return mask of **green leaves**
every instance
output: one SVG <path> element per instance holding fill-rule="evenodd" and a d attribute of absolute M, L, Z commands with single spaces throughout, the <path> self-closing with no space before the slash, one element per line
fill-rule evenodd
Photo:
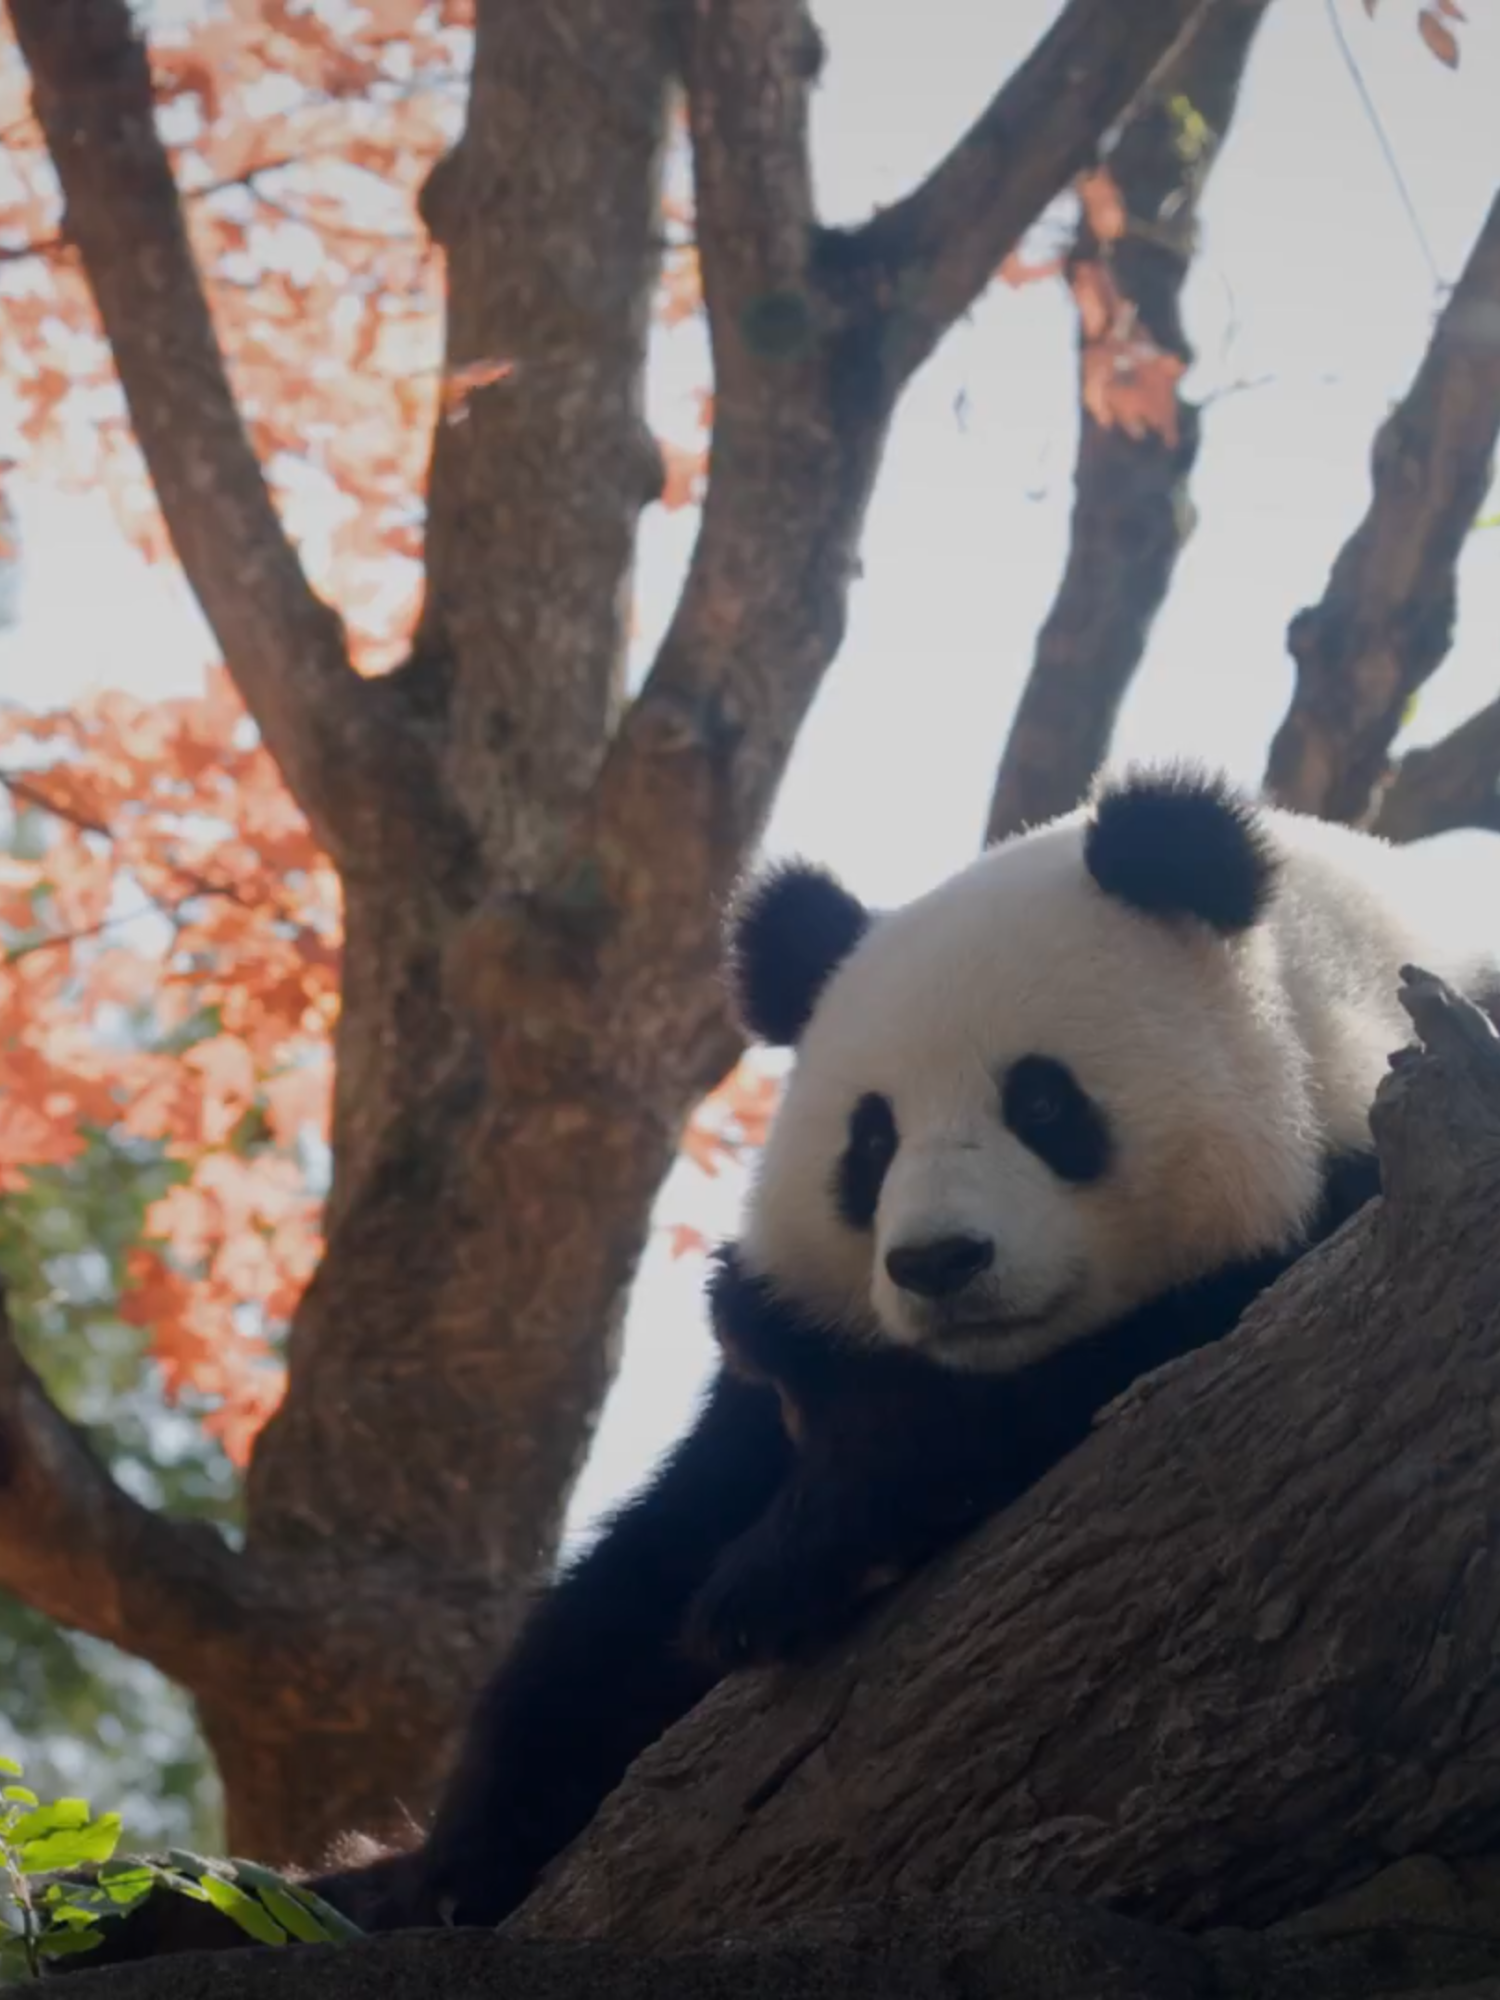
<path fill-rule="evenodd" d="M 101 1924 L 121 1918 L 154 1892 L 176 1893 L 218 1908 L 259 1944 L 342 1942 L 362 1935 L 361 1929 L 310 1891 L 257 1864 L 235 1859 L 211 1859 L 180 1849 L 170 1849 L 164 1862 L 146 1858 L 113 1858 L 122 1829 L 119 1814 L 93 1816 L 86 1801 L 68 1796 L 44 1804 L 24 1785 L 13 1783 L 0 1788 L 0 1880 L 7 1886 L 11 1915 L 0 1905 L 0 1983 L 38 1979 L 47 1960 L 94 1950 L 102 1940 Z M 64 1881 L 42 1879 L 59 1870 L 91 1870 L 91 1879 Z M 20 1779 L 20 1765 L 0 1757 L 0 1775 Z"/>
<path fill-rule="evenodd" d="M 86 1899 L 89 1893 L 56 1882 L 39 1888 L 35 1878 L 53 1870 L 107 1864 L 122 1832 L 119 1814 L 105 1814 L 94 1820 L 84 1799 L 64 1798 L 45 1804 L 24 1784 L 8 1784 L 0 1792 L 0 1864 L 14 1918 L 0 1911 L 0 1975 L 7 1979 L 36 1979 L 46 1959 L 90 1949 L 100 1940 L 93 1921 L 98 1912 Z M 0 1773 L 17 1778 L 23 1774 L 13 1759 L 0 1759 Z M 118 1901 L 105 1895 L 104 1913 L 115 1912 Z"/>
<path fill-rule="evenodd" d="M 364 1934 L 359 1926 L 302 1884 L 290 1884 L 274 1871 L 252 1862 L 236 1858 L 230 1865 L 241 1883 L 256 1888 L 265 1904 L 293 1936 L 304 1942 L 350 1941 Z"/>
<path fill-rule="evenodd" d="M 269 1946 L 286 1944 L 288 1933 L 263 1906 L 229 1881 L 215 1874 L 204 1875 L 202 1886 L 209 1901 L 236 1922 L 254 1939 Z"/>
<path fill-rule="evenodd" d="M 106 1814 L 95 1820 L 89 1819 L 87 1806 L 82 1801 L 68 1800 L 26 1815 L 23 1826 L 37 1825 L 34 1833 L 16 1833 L 21 1869 L 30 1875 L 106 1862 L 113 1856 L 122 1828 L 119 1814 Z M 52 1827 L 46 1823 L 63 1808 L 82 1808 L 82 1819 L 71 1824 L 65 1822 Z"/>
<path fill-rule="evenodd" d="M 178 1873 L 173 1885 L 201 1896 L 239 1924 L 249 1935 L 266 1944 L 283 1945 L 289 1938 L 308 1943 L 347 1941 L 364 1935 L 359 1927 L 312 1892 L 257 1863 L 241 1859 L 209 1859 L 174 1848 L 168 1856 Z"/>

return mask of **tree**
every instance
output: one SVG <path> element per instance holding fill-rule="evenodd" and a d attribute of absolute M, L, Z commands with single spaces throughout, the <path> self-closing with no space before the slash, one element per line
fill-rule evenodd
<path fill-rule="evenodd" d="M 739 1052 L 716 985 L 718 915 L 840 635 L 862 518 L 899 391 L 996 270 L 1027 277 L 1020 237 L 1075 182 L 1083 220 L 1062 268 L 1081 318 L 1077 545 L 1032 680 L 1048 728 L 1017 727 L 1001 772 L 994 826 L 1073 804 L 1096 767 L 1170 578 L 1198 420 L 1179 387 L 1188 353 L 1177 310 L 1201 181 L 1228 126 L 1260 4 L 1110 6 L 1076 0 L 928 180 L 858 229 L 821 227 L 809 191 L 804 117 L 819 47 L 802 10 L 781 0 L 715 0 L 644 22 L 581 0 L 539 11 L 479 0 L 465 126 L 450 151 L 442 104 L 464 58 L 459 11 L 382 3 L 356 35 L 271 0 L 139 39 L 120 0 L 9 0 L 38 118 L 16 142 L 36 178 L 24 239 L 38 295 L 23 313 L 38 451 L 77 445 L 75 396 L 91 392 L 90 461 L 146 544 L 179 557 L 227 661 L 202 703 L 96 705 L 12 725 L 11 796 L 49 819 L 47 864 L 12 878 L 7 1168 L 69 1165 L 84 1133 L 121 1137 L 175 1174 L 152 1206 L 127 1303 L 178 1389 L 203 1394 L 229 1454 L 247 1458 L 243 1548 L 132 1496 L 41 1390 L 42 1344 L 0 1340 L 0 1582 L 50 1615 L 142 1654 L 191 1690 L 223 1772 L 236 1850 L 308 1859 L 348 1826 L 399 1837 L 430 1796 L 452 1726 L 547 1560 L 613 1361 L 614 1334 L 657 1188 L 694 1106 Z M 1452 567 L 1481 498 L 1500 405 L 1492 353 L 1461 338 L 1467 312 L 1497 296 L 1493 213 L 1384 456 L 1425 476 L 1378 480 L 1370 514 L 1412 561 L 1363 565 L 1384 592 L 1378 633 L 1404 632 L 1403 606 L 1451 604 Z M 1354 818 L 1436 770 L 1447 823 L 1486 824 L 1496 767 L 1492 720 L 1386 770 L 1406 699 L 1443 650 L 1434 621 L 1358 743 L 1366 793 L 1337 800 Z M 711 460 L 655 447 L 637 415 L 649 306 L 691 307 L 700 276 L 715 359 Z M 621 684 L 631 552 L 641 508 L 702 489 L 702 528 L 677 614 L 638 689 Z M 662 245 L 661 155 L 683 87 L 697 187 L 691 240 Z M 447 353 L 419 375 L 437 267 L 403 219 L 349 192 L 361 174 L 405 191 L 442 254 Z M 1317 687 L 1325 731 L 1366 682 L 1376 638 L 1329 589 L 1344 635 Z M 121 877 L 169 942 L 158 964 L 109 944 Z M 307 469 L 353 503 L 326 547 L 294 526 Z M 330 1092 L 333 1174 L 321 1218 L 303 1149 Z M 104 999 L 131 1012 L 131 1035 L 103 1054 L 80 1031 Z M 60 370 L 47 331 L 59 309 L 99 314 Z M 314 224 L 337 257 L 300 276 L 290 246 Z M 248 85 L 270 79 L 292 109 L 252 117 Z M 753 1129 L 764 1093 L 729 1105 Z"/>
<path fill-rule="evenodd" d="M 36 125 L 18 109 L 15 154 L 30 177 L 12 214 L 36 289 L 16 315 L 37 447 L 75 447 L 84 389 L 99 414 L 85 475 L 107 482 L 146 543 L 179 559 L 228 667 L 203 703 L 143 709 L 116 701 L 13 729 L 12 797 L 51 816 L 50 873 L 15 884 L 9 1163 L 61 1163 L 91 1128 L 158 1142 L 187 1173 L 153 1210 L 130 1301 L 178 1381 L 215 1390 L 225 1443 L 248 1458 L 243 1548 L 133 1498 L 53 1405 L 10 1335 L 0 1345 L 0 1580 L 46 1614 L 144 1656 L 191 1691 L 225 1783 L 231 1844 L 273 1857 L 310 1854 L 348 1825 L 395 1834 L 429 1796 L 451 1727 L 549 1553 L 611 1366 L 621 1303 L 683 1121 L 738 1054 L 716 981 L 718 915 L 840 633 L 863 512 L 899 391 L 1044 207 L 1084 168 L 1199 10 L 1184 0 L 1121 10 L 1076 0 L 929 178 L 857 230 L 822 228 L 811 199 L 804 124 L 819 44 L 792 0 L 726 0 L 644 16 L 579 0 L 541 10 L 479 0 L 463 131 L 421 182 L 420 216 L 443 257 L 447 337 L 440 375 L 418 383 L 424 248 L 348 192 L 361 175 L 410 194 L 446 139 L 441 90 L 460 42 L 461 10 L 381 1 L 356 35 L 278 0 L 162 23 L 149 49 L 123 0 L 10 0 Z M 694 245 L 714 348 L 714 423 L 700 535 L 681 604 L 640 688 L 621 684 L 631 552 L 639 513 L 663 492 L 663 463 L 638 414 L 649 305 L 661 271 L 660 166 L 679 85 L 685 90 L 695 175 Z M 155 986 L 106 947 L 88 956 L 92 993 L 151 1013 L 125 1054 L 81 1050 L 68 951 L 106 933 L 120 868 L 172 938 Z M 321 595 L 293 542 L 298 471 L 308 467 L 355 502 L 320 566 Z M 322 1217 L 289 1160 L 325 1085 L 318 1050 L 336 1014 L 331 1180 Z M 420 603 L 393 665 L 369 593 L 398 557 Z M 294 232 L 319 224 L 338 261 L 299 277 Z M 424 416 L 431 425 L 424 508 L 412 504 Z M 78 328 L 66 368 L 52 336 L 59 308 Z M 285 1394 L 267 1339 L 289 1317 Z M 266 241 L 265 214 L 292 216 L 292 240 Z"/>
<path fill-rule="evenodd" d="M 170 1164 L 140 1159 L 102 1135 L 67 1165 L 36 1170 L 0 1213 L 0 1258 L 16 1333 L 29 1351 L 45 1355 L 55 1392 L 88 1423 L 95 1447 L 132 1490 L 178 1515 L 237 1525 L 237 1484 L 221 1450 L 187 1411 L 165 1426 L 140 1366 L 143 1330 L 120 1319 L 118 1304 L 126 1261 L 141 1232 L 144 1209 L 171 1177 Z M 75 1794 L 90 1787 L 130 1802 L 134 1839 L 201 1848 L 219 1839 L 218 1785 L 187 1706 L 145 1663 L 112 1661 L 97 1642 L 56 1625 L 20 1602 L 0 1594 L 0 1755 L 25 1753 L 29 1775 L 44 1793 Z"/>

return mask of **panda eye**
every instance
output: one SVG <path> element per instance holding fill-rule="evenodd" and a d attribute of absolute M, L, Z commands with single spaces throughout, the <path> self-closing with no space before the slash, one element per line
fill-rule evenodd
<path fill-rule="evenodd" d="M 860 1098 L 850 1115 L 845 1148 L 835 1173 L 834 1198 L 839 1214 L 849 1227 L 863 1231 L 872 1227 L 881 1189 L 900 1142 L 891 1103 L 878 1093 L 868 1093 Z"/>
<path fill-rule="evenodd" d="M 1108 1121 L 1101 1107 L 1081 1088 L 1069 1067 L 1053 1058 L 1031 1054 L 1010 1065 L 1001 1085 L 1002 1110 L 1006 1126 L 1061 1179 L 1080 1184 L 1100 1179 L 1108 1167 L 1113 1146 Z"/>
<path fill-rule="evenodd" d="M 1028 1085 L 1021 1100 L 1026 1122 L 1034 1126 L 1041 1126 L 1057 1122 L 1063 1115 L 1062 1100 L 1056 1091 L 1044 1081 Z"/>
<path fill-rule="evenodd" d="M 857 1151 L 866 1161 L 883 1166 L 887 1164 L 894 1150 L 895 1138 L 893 1123 L 885 1109 L 883 1100 L 874 1100 L 881 1108 L 857 1121 L 851 1136 L 851 1148 Z"/>

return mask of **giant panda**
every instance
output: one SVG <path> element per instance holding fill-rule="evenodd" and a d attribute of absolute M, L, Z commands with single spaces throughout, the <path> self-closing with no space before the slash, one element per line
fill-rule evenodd
<path fill-rule="evenodd" d="M 1471 911 L 1433 876 L 1430 858 L 1360 833 L 1260 807 L 1216 776 L 1173 765 L 1108 781 L 1081 810 L 997 846 L 923 897 L 877 915 L 820 868 L 786 865 L 751 880 L 729 916 L 727 961 L 733 997 L 748 1032 L 796 1055 L 735 1242 L 716 1253 L 708 1301 L 723 1360 L 696 1422 L 652 1479 L 540 1596 L 478 1703 L 428 1836 L 416 1851 L 313 1883 L 368 1927 L 499 1923 L 590 1818 L 637 1754 L 737 1666 L 795 1658 L 838 1637 L 866 1601 L 1035 1483 L 1083 1440 L 1100 1411 L 1142 1373 L 1226 1335 L 1255 1296 L 1380 1189 L 1367 1114 L 1390 1054 L 1409 1039 L 1397 996 L 1402 965 L 1415 961 L 1488 1007 L 1500 996 L 1500 962 L 1470 944 Z"/>
<path fill-rule="evenodd" d="M 708 1298 L 723 1361 L 697 1422 L 650 1483 L 543 1595 L 478 1706 L 417 1868 L 416 1915 L 493 1925 L 524 1897 L 541 1869 L 586 1823 L 638 1753 L 733 1667 L 792 1658 L 837 1636 L 867 1599 L 1033 1484 L 1085 1438 L 1098 1412 L 1143 1372 L 1225 1335 L 1257 1293 L 1379 1191 L 1368 1113 L 1389 1055 L 1409 1039 L 1397 997 L 1402 965 L 1415 961 L 1488 1006 L 1500 995 L 1500 964 L 1470 943 L 1470 912 L 1435 889 L 1429 859 L 1362 833 L 1259 806 L 1211 773 L 1173 765 L 1106 782 L 1082 810 L 1002 843 L 910 905 L 875 915 L 825 871 L 797 863 L 762 874 L 737 898 L 728 927 L 728 976 L 746 1029 L 797 1054 L 735 1241 L 717 1253 Z"/>

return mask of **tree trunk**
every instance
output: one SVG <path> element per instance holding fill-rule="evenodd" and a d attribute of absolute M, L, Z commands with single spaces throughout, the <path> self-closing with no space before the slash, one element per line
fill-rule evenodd
<path fill-rule="evenodd" d="M 231 391 L 154 114 L 148 55 L 126 0 L 7 0 L 65 202 L 66 237 L 85 267 L 171 537 L 258 729 L 343 880 L 346 929 L 326 1253 L 291 1328 L 287 1397 L 254 1451 L 242 1555 L 141 1508 L 110 1480 L 0 1330 L 0 1582 L 56 1618 L 144 1655 L 193 1692 L 226 1783 L 230 1847 L 274 1862 L 313 1861 L 347 1828 L 400 1840 L 430 1800 L 456 1723 L 555 1541 L 613 1364 L 624 1301 L 685 1116 L 738 1052 L 717 979 L 721 903 L 759 832 L 798 729 L 841 638 L 864 512 L 897 395 L 1044 206 L 1070 181 L 1202 11 L 1197 0 L 1071 0 L 1035 51 L 922 183 L 859 230 L 824 229 L 813 208 L 805 122 L 818 45 L 800 0 L 705 0 L 642 10 L 607 0 L 479 0 L 469 120 L 422 205 L 448 260 L 448 362 L 470 389 L 457 422 L 439 421 L 430 460 L 425 605 L 407 664 L 378 682 L 354 674 L 336 615 L 312 593 L 270 499 Z M 700 256 L 713 345 L 716 423 L 703 523 L 680 605 L 638 696 L 625 703 L 621 669 L 636 518 L 661 489 L 660 458 L 640 419 L 667 102 L 680 81 L 690 104 Z"/>
<path fill-rule="evenodd" d="M 1429 1054 L 1406 1060 L 1382 1086 L 1374 1115 L 1386 1195 L 1267 1294 L 1227 1343 L 1150 1376 L 1115 1406 L 1090 1442 L 1031 1494 L 892 1601 L 844 1648 L 811 1671 L 732 1680 L 642 1758 L 593 1824 L 506 1928 L 506 1934 L 658 1949 L 748 1931 L 860 1904 L 953 1893 L 975 1907 L 1017 1891 L 1067 1895 L 1170 1926 L 1263 1925 L 1314 1904 L 1404 1854 L 1468 1855 L 1500 1846 L 1500 1699 L 1492 1672 L 1500 1577 L 1490 1529 L 1500 1488 L 1493 1413 L 1500 1407 L 1500 1279 L 1494 1219 L 1500 1196 L 1500 1039 L 1475 1011 L 1421 979 L 1406 994 Z"/>

